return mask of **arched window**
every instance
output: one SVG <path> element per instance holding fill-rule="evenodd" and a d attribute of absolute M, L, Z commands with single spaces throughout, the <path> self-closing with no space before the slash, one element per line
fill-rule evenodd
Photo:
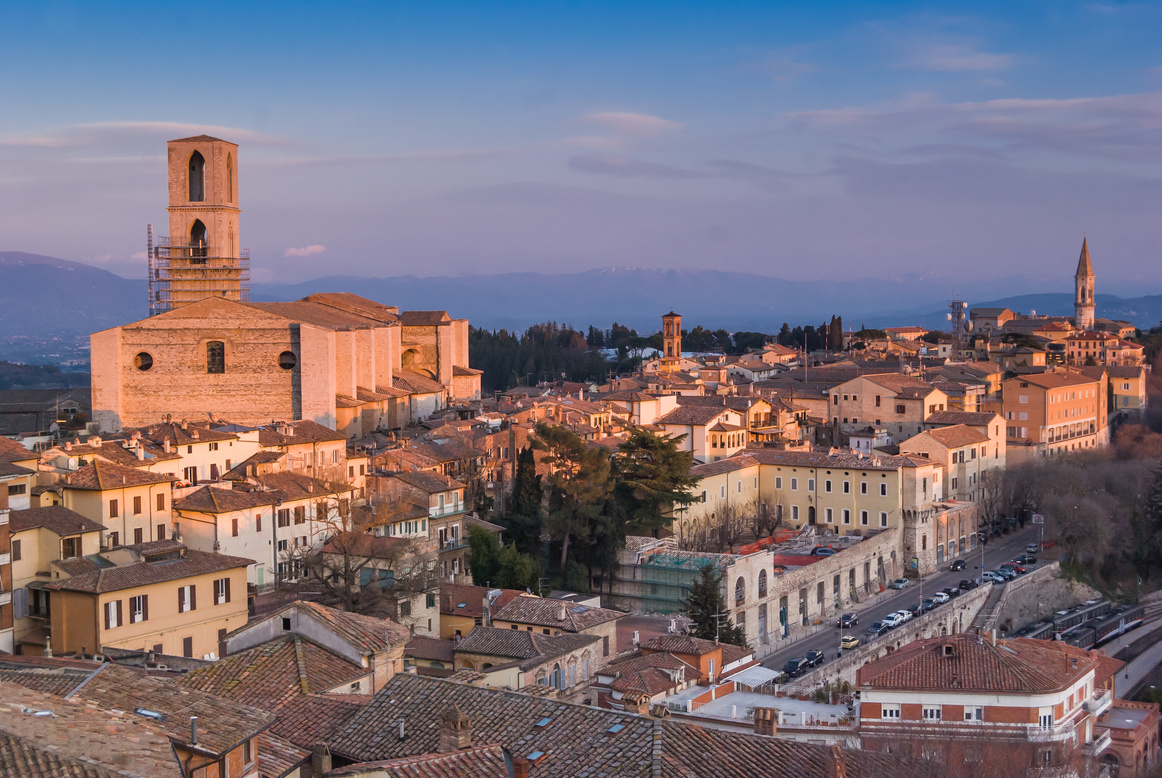
<path fill-rule="evenodd" d="M 234 173 L 233 166 L 232 155 L 228 155 L 226 163 L 226 180 L 227 194 L 226 201 L 233 204 L 234 200 L 233 173 Z"/>
<path fill-rule="evenodd" d="M 538 670 L 536 674 L 536 685 L 543 686 L 547 685 L 547 678 L 546 674 L 544 670 Z"/>
<path fill-rule="evenodd" d="M 199 220 L 195 220 L 191 226 L 189 242 L 191 258 L 205 258 L 207 255 L 207 231 L 205 225 Z"/>
<path fill-rule="evenodd" d="M 758 597 L 765 597 L 767 593 L 767 573 L 765 569 L 759 571 L 758 582 Z"/>
<path fill-rule="evenodd" d="M 576 674 L 576 659 L 570 659 L 567 668 L 567 687 L 573 687 L 577 681 Z"/>
<path fill-rule="evenodd" d="M 555 664 L 552 673 L 550 684 L 553 688 L 562 689 L 564 688 L 560 664 Z"/>
<path fill-rule="evenodd" d="M 209 341 L 206 346 L 206 358 L 207 372 L 213 374 L 220 374 L 225 372 L 225 356 L 224 343 L 221 341 Z"/>
<path fill-rule="evenodd" d="M 735 599 L 736 605 L 741 604 L 745 602 L 745 580 L 741 576 L 736 580 L 735 589 Z"/>
<path fill-rule="evenodd" d="M 462 660 L 460 664 L 460 669 L 475 670 L 474 664 L 468 660 Z"/>
<path fill-rule="evenodd" d="M 587 650 L 583 655 L 582 667 L 583 679 L 587 681 L 590 677 L 590 656 Z"/>
<path fill-rule="evenodd" d="M 204 175 L 205 161 L 200 152 L 196 151 L 191 155 L 189 162 L 188 185 L 189 202 L 200 202 L 204 201 L 205 188 L 204 187 Z"/>

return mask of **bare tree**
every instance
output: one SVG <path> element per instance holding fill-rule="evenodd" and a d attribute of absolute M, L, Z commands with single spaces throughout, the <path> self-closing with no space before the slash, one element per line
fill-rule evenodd
<path fill-rule="evenodd" d="M 752 527 L 756 540 L 774 534 L 783 521 L 785 515 L 788 510 L 785 497 L 775 497 L 768 494 L 759 498 L 755 504 L 755 510 L 753 516 Z"/>

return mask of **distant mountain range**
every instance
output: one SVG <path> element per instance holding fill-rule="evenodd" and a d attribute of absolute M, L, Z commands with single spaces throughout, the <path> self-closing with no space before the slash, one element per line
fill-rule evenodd
<path fill-rule="evenodd" d="M 943 289 L 953 287 L 947 280 L 914 277 L 796 282 L 761 275 L 711 270 L 667 270 L 632 268 L 612 268 L 567 274 L 519 273 L 449 277 L 379 277 L 331 276 L 295 284 L 255 284 L 251 293 L 255 301 L 293 300 L 320 291 L 352 292 L 409 310 L 444 309 L 481 327 L 519 329 L 548 319 L 584 328 L 591 324 L 607 328 L 614 320 L 643 332 L 658 330 L 661 314 L 673 309 L 684 315 L 684 325 L 775 333 L 782 324 L 818 324 L 839 313 L 848 327 L 915 324 L 931 328 L 946 326 Z M 29 352 L 14 345 L 33 340 L 51 351 L 53 342 L 78 341 L 94 331 L 143 318 L 147 313 L 145 280 L 127 279 L 90 265 L 24 252 L 0 252 L 0 360 Z M 1010 278 L 957 286 L 973 307 L 1008 307 L 1016 311 L 1072 315 L 1071 294 L 1032 294 L 978 302 L 991 288 L 1014 288 Z M 1125 319 L 1145 328 L 1162 321 L 1162 295 L 1128 299 L 1098 294 L 1097 315 Z"/>

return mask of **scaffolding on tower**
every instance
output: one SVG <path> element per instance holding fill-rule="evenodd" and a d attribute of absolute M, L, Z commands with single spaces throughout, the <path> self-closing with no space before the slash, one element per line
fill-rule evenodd
<path fill-rule="evenodd" d="M 952 312 L 945 316 L 952 324 L 952 346 L 951 361 L 960 361 L 964 336 L 972 329 L 966 318 L 967 304 L 964 300 L 951 300 L 948 305 Z"/>
<path fill-rule="evenodd" d="M 250 301 L 250 249 L 239 249 L 236 256 L 229 256 L 233 249 L 210 246 L 203 243 L 172 243 L 168 236 L 154 236 L 152 224 L 147 227 L 148 295 L 148 312 L 151 317 L 209 297 L 218 297 L 244 303 Z"/>

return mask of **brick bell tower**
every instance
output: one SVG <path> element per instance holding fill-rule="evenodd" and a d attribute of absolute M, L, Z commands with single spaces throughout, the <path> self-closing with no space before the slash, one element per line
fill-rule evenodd
<path fill-rule="evenodd" d="M 663 316 L 663 348 L 662 369 L 665 373 L 680 370 L 681 360 L 681 339 L 682 335 L 681 324 L 681 315 L 671 311 Z"/>
<path fill-rule="evenodd" d="M 149 306 L 151 315 L 175 309 L 209 297 L 219 297 L 239 302 L 249 301 L 249 250 L 239 248 L 238 167 L 238 146 L 234 143 L 204 135 L 168 141 L 168 187 L 169 237 L 154 237 L 150 225 L 148 250 L 149 264 Z"/>
<path fill-rule="evenodd" d="M 1083 236 L 1083 244 L 1075 277 L 1075 325 L 1078 329 L 1089 331 L 1093 329 L 1095 320 L 1095 304 L 1094 300 L 1095 280 L 1086 238 Z"/>

